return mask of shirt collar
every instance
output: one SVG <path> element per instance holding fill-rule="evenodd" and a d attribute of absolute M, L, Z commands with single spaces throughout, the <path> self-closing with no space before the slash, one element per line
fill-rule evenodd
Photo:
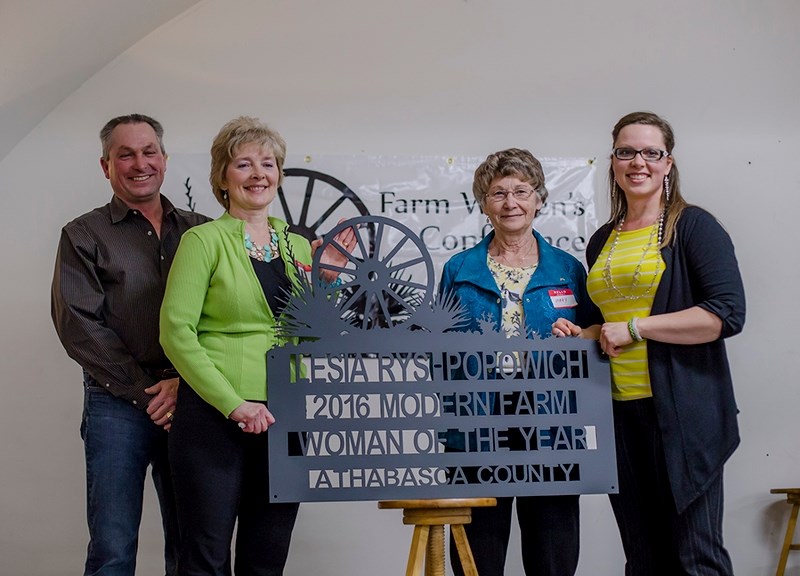
<path fill-rule="evenodd" d="M 135 208 L 131 208 L 123 201 L 115 195 L 113 195 L 110 204 L 110 212 L 112 224 L 115 224 L 125 219 L 129 212 L 136 210 Z M 160 195 L 160 199 L 163 212 L 162 221 L 166 220 L 175 210 L 174 205 L 164 195 Z"/>

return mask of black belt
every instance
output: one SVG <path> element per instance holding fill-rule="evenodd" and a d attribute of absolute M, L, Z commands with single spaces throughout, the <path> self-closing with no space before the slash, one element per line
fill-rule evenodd
<path fill-rule="evenodd" d="M 158 381 L 167 379 L 178 378 L 179 375 L 176 369 L 172 367 L 167 368 L 157 369 L 151 369 L 145 368 L 144 371 L 151 377 Z"/>

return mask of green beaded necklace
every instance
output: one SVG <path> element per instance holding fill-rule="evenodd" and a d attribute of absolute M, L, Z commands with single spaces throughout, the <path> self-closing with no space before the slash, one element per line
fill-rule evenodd
<path fill-rule="evenodd" d="M 249 233 L 245 233 L 244 245 L 247 252 L 250 257 L 258 261 L 269 262 L 279 256 L 278 243 L 278 235 L 274 228 L 270 227 L 270 239 L 267 245 L 260 246 L 253 242 Z"/>

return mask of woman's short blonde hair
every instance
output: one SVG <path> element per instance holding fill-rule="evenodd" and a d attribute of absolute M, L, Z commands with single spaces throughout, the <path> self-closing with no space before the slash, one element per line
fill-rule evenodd
<path fill-rule="evenodd" d="M 541 163 L 527 149 L 511 148 L 488 155 L 486 159 L 475 171 L 473 182 L 473 195 L 482 208 L 491 183 L 498 177 L 514 176 L 531 185 L 544 205 L 549 193 L 545 186 L 545 177 Z"/>
<path fill-rule="evenodd" d="M 225 124 L 214 139 L 211 149 L 211 166 L 209 180 L 215 197 L 225 210 L 229 210 L 229 200 L 223 187 L 225 180 L 225 175 L 230 162 L 242 146 L 255 143 L 271 150 L 275 157 L 279 174 L 279 186 L 283 181 L 283 167 L 286 155 L 286 143 L 282 136 L 276 131 L 270 128 L 256 117 L 241 116 Z"/>

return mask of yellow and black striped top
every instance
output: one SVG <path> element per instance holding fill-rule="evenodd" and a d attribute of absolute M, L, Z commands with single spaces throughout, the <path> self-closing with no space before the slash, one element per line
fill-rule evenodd
<path fill-rule="evenodd" d="M 588 293 L 595 304 L 599 307 L 606 322 L 627 322 L 633 317 L 649 316 L 653 301 L 664 267 L 657 244 L 657 224 L 634 231 L 612 232 L 594 265 L 589 272 L 587 280 Z M 652 396 L 649 378 L 646 341 L 632 343 L 616 358 L 611 358 L 612 382 L 612 397 L 616 400 L 633 400 Z M 608 261 L 609 251 L 618 236 L 610 262 Z M 612 282 L 603 277 L 606 270 L 610 271 Z M 638 281 L 633 278 L 638 265 L 639 269 Z"/>

